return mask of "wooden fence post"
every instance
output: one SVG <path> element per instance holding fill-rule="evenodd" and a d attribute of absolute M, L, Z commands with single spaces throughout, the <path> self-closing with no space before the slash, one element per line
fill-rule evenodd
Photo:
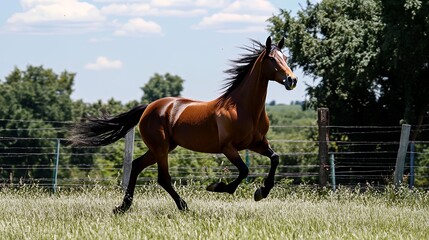
<path fill-rule="evenodd" d="M 407 152 L 409 141 L 409 140 L 411 125 L 405 124 L 402 125 L 400 140 L 397 156 L 396 161 L 394 176 L 394 183 L 396 187 L 397 187 L 402 183 L 404 170 L 405 160 Z"/>
<path fill-rule="evenodd" d="M 134 144 L 135 128 L 133 128 L 126 134 L 125 139 L 125 148 L 124 157 L 123 170 L 123 174 L 122 187 L 124 191 L 126 190 L 128 185 L 131 172 L 133 156 Z"/>
<path fill-rule="evenodd" d="M 318 108 L 318 122 L 319 144 L 319 167 L 320 165 L 319 172 L 319 185 L 322 187 L 326 186 L 328 181 L 328 171 L 329 167 L 328 160 L 328 151 L 329 133 L 328 129 L 329 121 L 329 109 L 327 108 Z"/>

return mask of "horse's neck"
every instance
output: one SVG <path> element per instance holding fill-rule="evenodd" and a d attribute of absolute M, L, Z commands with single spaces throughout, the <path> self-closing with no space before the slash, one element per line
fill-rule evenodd
<path fill-rule="evenodd" d="M 255 117 L 258 118 L 265 112 L 265 105 L 266 97 L 267 93 L 268 81 L 263 75 L 261 64 L 258 60 L 255 65 L 247 75 L 240 86 L 231 93 L 234 103 L 242 108 L 244 108 Z"/>

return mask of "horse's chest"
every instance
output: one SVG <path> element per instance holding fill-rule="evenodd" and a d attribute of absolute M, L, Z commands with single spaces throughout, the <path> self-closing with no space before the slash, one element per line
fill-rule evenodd
<path fill-rule="evenodd" d="M 269 125 L 268 118 L 263 115 L 259 117 L 255 117 L 248 115 L 236 114 L 234 111 L 233 114 L 224 114 L 218 115 L 217 121 L 218 127 L 219 139 L 220 145 L 231 143 L 238 149 L 244 149 L 248 147 L 254 143 L 262 140 L 265 136 L 268 130 Z"/>
<path fill-rule="evenodd" d="M 234 141 L 233 139 L 234 145 L 235 145 L 239 148 L 246 148 L 256 142 L 258 142 L 262 140 L 265 136 L 268 130 L 268 123 L 262 122 L 257 122 L 256 124 L 251 122 L 246 122 L 248 123 L 243 123 L 235 125 L 236 132 L 235 136 L 233 136 Z"/>
<path fill-rule="evenodd" d="M 265 135 L 268 129 L 268 125 L 264 123 L 259 122 L 255 122 L 247 121 L 245 122 L 239 123 L 241 122 L 237 122 L 234 127 L 239 135 L 248 135 L 261 134 Z"/>

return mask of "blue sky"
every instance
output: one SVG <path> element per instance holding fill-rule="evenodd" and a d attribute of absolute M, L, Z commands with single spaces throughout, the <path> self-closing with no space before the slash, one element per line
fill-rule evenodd
<path fill-rule="evenodd" d="M 210 100 L 219 96 L 221 87 L 226 76 L 223 71 L 229 68 L 229 60 L 236 59 L 242 51 L 239 47 L 250 44 L 250 38 L 264 42 L 268 35 L 266 19 L 276 13 L 280 8 L 295 12 L 305 5 L 305 0 L 148 0 L 87 0 L 30 0 L 12 1 L 8 0 L 0 2 L 0 80 L 2 81 L 16 66 L 23 70 L 28 65 L 42 65 L 59 73 L 64 70 L 77 73 L 75 80 L 73 98 L 93 102 L 99 99 L 105 101 L 111 98 L 125 102 L 140 99 L 143 93 L 140 88 L 156 73 L 164 74 L 168 72 L 182 77 L 185 81 L 182 96 L 200 100 Z M 284 87 L 273 82 L 269 86 L 267 101 L 274 100 L 278 103 L 289 103 L 294 100 L 305 100 L 305 82 L 312 85 L 312 79 L 304 76 L 299 69 L 295 71 L 299 79 L 297 88 L 292 91 L 285 91 Z"/>

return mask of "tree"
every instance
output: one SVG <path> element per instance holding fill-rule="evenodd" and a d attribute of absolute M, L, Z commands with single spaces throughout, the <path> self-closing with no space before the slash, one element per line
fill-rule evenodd
<path fill-rule="evenodd" d="M 326 107 L 330 109 L 332 125 L 372 126 L 397 125 L 404 122 L 419 126 L 428 121 L 429 99 L 427 95 L 429 88 L 429 20 L 429 3 L 416 0 L 323 0 L 314 5 L 307 1 L 307 6 L 294 17 L 288 12 L 284 10 L 277 16 L 270 18 L 270 31 L 278 38 L 285 35 L 287 40 L 285 44 L 289 49 L 291 65 L 303 68 L 304 72 L 320 82 L 316 85 L 307 87 L 310 103 L 314 108 Z M 397 141 L 398 136 L 394 134 L 387 135 L 373 134 L 370 139 L 362 139 L 363 135 L 342 134 L 336 136 L 356 141 L 362 140 L 378 142 L 387 141 Z M 395 151 L 396 146 L 360 146 L 356 151 Z M 381 156 L 376 160 L 379 165 L 391 165 L 388 159 L 396 159 L 392 156 Z M 359 164 L 368 164 L 368 162 L 355 162 Z M 412 139 L 418 138 L 416 133 Z"/>
<path fill-rule="evenodd" d="M 183 89 L 183 85 L 182 85 L 184 81 L 181 77 L 167 73 L 165 75 L 161 75 L 156 73 L 141 89 L 143 90 L 144 94 L 142 98 L 142 102 L 146 104 L 156 100 L 160 98 L 171 96 L 171 97 L 175 97 L 180 96 L 180 94 Z"/>
<path fill-rule="evenodd" d="M 380 101 L 389 106 L 383 114 L 387 114 L 392 111 L 396 111 L 396 115 L 401 116 L 402 122 L 410 123 L 418 127 L 412 136 L 412 140 L 416 140 L 420 127 L 428 116 L 429 106 L 429 96 L 428 98 L 429 87 L 429 2 L 416 0 L 382 0 L 382 19 L 385 24 L 382 34 L 381 43 L 381 57 L 380 57 L 382 72 L 385 73 L 385 79 L 379 83 L 381 92 L 391 93 L 383 95 Z"/>
<path fill-rule="evenodd" d="M 1 134 L 4 139 L 0 143 L 0 147 L 2 150 L 0 157 L 0 164 L 9 167 L 0 171 L 0 176 L 7 179 L 11 176 L 16 179 L 35 178 L 50 179 L 52 175 L 52 171 L 50 167 L 53 163 L 54 156 L 52 152 L 46 149 L 53 148 L 57 142 L 52 139 L 65 137 L 65 132 L 60 130 L 64 128 L 64 121 L 70 121 L 72 117 L 72 102 L 70 96 L 72 92 L 72 87 L 75 74 L 65 71 L 58 75 L 54 73 L 51 69 L 45 69 L 41 66 L 28 66 L 26 70 L 22 71 L 16 68 L 7 76 L 5 82 L 0 82 L 0 129 Z M 39 152 L 34 155 L 34 151 Z"/>
<path fill-rule="evenodd" d="M 286 34 L 286 45 L 290 49 L 292 65 L 302 67 L 306 74 L 320 80 L 319 85 L 306 87 L 313 107 L 329 107 L 332 114 L 331 122 L 338 125 L 349 124 L 363 124 L 370 119 L 375 120 L 371 111 L 366 110 L 374 107 L 377 100 L 377 91 L 374 91 L 377 79 L 378 37 L 377 33 L 381 31 L 383 25 L 380 16 L 380 5 L 373 1 L 358 1 L 348 0 L 344 1 L 326 0 L 314 5 L 309 2 L 307 8 L 299 12 L 296 18 L 292 17 L 288 12 L 282 11 L 280 15 L 271 18 L 271 30 L 277 37 Z"/>
<path fill-rule="evenodd" d="M 307 7 L 299 12 L 295 18 L 290 13 L 284 10 L 277 16 L 270 18 L 270 31 L 278 37 L 287 36 L 286 46 L 290 49 L 292 66 L 301 66 L 305 73 L 321 81 L 315 86 L 308 86 L 307 90 L 313 107 L 330 107 L 331 123 L 338 125 L 397 125 L 404 122 L 420 126 L 428 115 L 429 105 L 428 91 L 429 63 L 429 4 L 416 0 L 345 0 L 324 0 L 316 4 L 307 3 Z"/>

